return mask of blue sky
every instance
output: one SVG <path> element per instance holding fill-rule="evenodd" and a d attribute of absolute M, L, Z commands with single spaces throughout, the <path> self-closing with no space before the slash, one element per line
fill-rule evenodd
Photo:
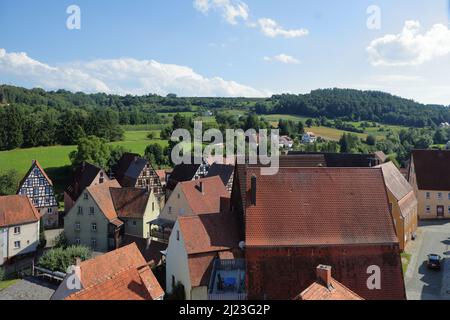
<path fill-rule="evenodd" d="M 180 95 L 199 96 L 267 96 L 273 93 L 304 93 L 317 88 L 336 87 L 382 90 L 427 103 L 450 104 L 450 52 L 449 5 L 447 0 L 422 1 L 414 0 L 388 0 L 376 1 L 354 0 L 339 1 L 323 0 L 308 1 L 290 0 L 137 0 L 124 1 L 82 0 L 63 1 L 2 0 L 0 4 L 0 83 L 51 89 L 64 88 L 74 91 L 142 94 L 155 92 L 161 94 L 174 92 Z M 68 30 L 66 8 L 76 4 L 81 10 L 81 30 Z M 371 4 L 380 8 L 380 29 L 368 29 L 367 22 L 371 15 L 366 12 Z"/>

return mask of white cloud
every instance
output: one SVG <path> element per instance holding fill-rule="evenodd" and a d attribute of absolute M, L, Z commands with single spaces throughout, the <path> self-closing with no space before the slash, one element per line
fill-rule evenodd
<path fill-rule="evenodd" d="M 308 29 L 285 29 L 272 19 L 268 18 L 264 18 L 257 20 L 257 22 L 250 20 L 250 10 L 247 4 L 240 0 L 194 0 L 193 4 L 195 9 L 205 14 L 213 10 L 221 12 L 223 18 L 229 23 L 233 25 L 238 24 L 238 19 L 241 19 L 246 22 L 246 26 L 250 28 L 255 28 L 259 27 L 263 34 L 268 37 L 274 38 L 280 36 L 287 38 L 295 38 L 305 36 L 309 34 Z"/>
<path fill-rule="evenodd" d="M 263 18 L 258 20 L 258 23 L 263 34 L 268 37 L 274 38 L 280 36 L 287 38 L 293 38 L 302 37 L 308 35 L 309 31 L 306 29 L 285 29 L 282 27 L 275 21 L 269 18 Z"/>
<path fill-rule="evenodd" d="M 219 77 L 207 78 L 197 73 L 189 67 L 171 64 L 165 64 L 152 60 L 139 60 L 130 58 L 112 59 L 101 59 L 85 62 L 74 62 L 56 66 L 47 65 L 31 58 L 25 53 L 7 53 L 5 49 L 0 49 L 0 82 L 5 83 L 12 78 L 22 86 L 25 82 L 28 86 L 39 87 L 52 90 L 57 89 L 65 89 L 73 91 L 96 92 L 123 94 L 142 94 L 155 93 L 163 95 L 172 92 L 182 96 L 238 96 L 259 97 L 270 96 L 271 92 L 258 90 L 248 86 L 240 84 L 234 81 L 227 81 Z"/>
<path fill-rule="evenodd" d="M 390 34 L 374 40 L 370 44 L 367 49 L 372 65 L 377 66 L 409 66 L 420 65 L 435 58 L 444 56 L 450 54 L 450 29 L 446 26 L 442 24 L 436 24 L 432 26 L 430 30 L 423 34 L 420 34 L 421 24 L 417 21 L 406 21 L 402 32 L 396 35 Z"/>
<path fill-rule="evenodd" d="M 239 0 L 194 0 L 194 8 L 203 13 L 204 14 L 208 13 L 211 10 L 215 10 L 221 12 L 223 18 L 230 24 L 235 25 L 238 23 L 238 19 L 243 19 L 241 20 L 247 21 L 249 17 L 249 9 L 246 3 Z"/>
<path fill-rule="evenodd" d="M 286 64 L 300 64 L 300 61 L 297 59 L 289 55 L 284 54 L 280 54 L 273 57 L 264 57 L 264 60 L 268 62 L 276 61 L 279 62 Z"/>

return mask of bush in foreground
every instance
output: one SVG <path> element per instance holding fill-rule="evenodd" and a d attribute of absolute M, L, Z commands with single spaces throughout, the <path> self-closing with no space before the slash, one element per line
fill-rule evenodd
<path fill-rule="evenodd" d="M 55 248 L 45 252 L 39 260 L 38 265 L 43 268 L 48 269 L 53 271 L 66 272 L 69 266 L 76 264 L 76 258 L 80 258 L 82 261 L 86 260 L 90 258 L 92 254 L 91 250 L 87 247 L 81 246 L 70 246 L 66 248 Z"/>

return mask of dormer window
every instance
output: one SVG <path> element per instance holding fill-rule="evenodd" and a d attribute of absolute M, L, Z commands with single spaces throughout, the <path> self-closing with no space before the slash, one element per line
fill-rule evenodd
<path fill-rule="evenodd" d="M 84 193 L 84 200 L 88 200 L 88 197 L 89 199 L 88 193 Z"/>

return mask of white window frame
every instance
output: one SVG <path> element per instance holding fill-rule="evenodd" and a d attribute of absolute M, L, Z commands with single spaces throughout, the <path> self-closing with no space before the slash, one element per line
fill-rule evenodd
<path fill-rule="evenodd" d="M 14 249 L 20 249 L 21 247 L 21 242 L 19 239 L 18 241 L 14 241 Z"/>
<path fill-rule="evenodd" d="M 97 232 L 97 223 L 92 223 L 91 225 L 91 229 L 93 232 Z"/>
<path fill-rule="evenodd" d="M 425 208 L 426 213 L 431 214 L 432 213 L 431 210 L 431 206 L 430 205 L 426 205 Z"/>
<path fill-rule="evenodd" d="M 15 228 L 14 226 L 14 235 L 20 235 L 21 233 L 21 227 L 20 226 L 16 226 Z M 17 233 L 16 230 L 16 229 L 18 229 Z"/>
<path fill-rule="evenodd" d="M 77 231 L 81 231 L 81 223 L 80 222 L 76 222 L 75 225 L 75 230 Z"/>

